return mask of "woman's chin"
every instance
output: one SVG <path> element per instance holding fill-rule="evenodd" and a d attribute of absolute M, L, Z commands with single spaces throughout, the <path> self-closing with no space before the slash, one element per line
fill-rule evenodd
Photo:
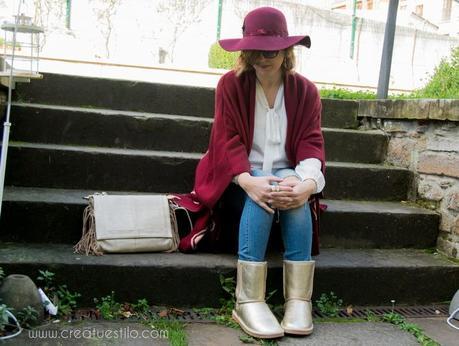
<path fill-rule="evenodd" d="M 271 65 L 267 65 L 263 66 L 258 65 L 254 67 L 256 72 L 258 76 L 269 77 L 275 76 L 276 74 L 280 72 L 280 69 L 273 69 L 275 68 Z"/>

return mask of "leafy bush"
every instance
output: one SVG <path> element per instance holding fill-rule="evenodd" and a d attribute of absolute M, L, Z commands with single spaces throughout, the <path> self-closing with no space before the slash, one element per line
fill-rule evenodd
<path fill-rule="evenodd" d="M 433 74 L 424 88 L 415 91 L 411 93 L 398 95 L 390 95 L 388 99 L 408 99 L 431 98 L 454 99 L 459 99 L 459 47 L 457 47 L 452 50 L 451 57 L 447 59 L 442 59 L 440 63 L 435 69 Z M 374 92 L 364 91 L 354 91 L 342 88 L 334 88 L 330 89 L 320 89 L 321 98 L 344 99 L 362 100 L 365 99 L 376 99 L 376 95 Z"/>
<path fill-rule="evenodd" d="M 121 303 L 115 301 L 115 294 L 112 290 L 111 295 L 107 296 L 101 298 L 101 302 L 98 298 L 93 298 L 97 308 L 100 312 L 103 318 L 107 320 L 112 320 L 117 318 L 122 315 L 122 307 Z"/>
<path fill-rule="evenodd" d="M 329 294 L 324 293 L 320 296 L 319 300 L 316 301 L 317 306 L 322 314 L 325 316 L 330 317 L 338 317 L 339 313 L 343 307 L 343 300 L 338 298 L 332 290 Z"/>
<path fill-rule="evenodd" d="M 413 93 L 413 96 L 419 98 L 452 98 L 456 99 L 459 98 L 459 46 L 452 50 L 451 57 L 448 59 L 442 59 L 439 65 L 435 68 L 434 73 L 429 81 L 424 88 L 418 90 Z"/>
<path fill-rule="evenodd" d="M 55 281 L 55 273 L 51 272 L 47 270 L 39 270 L 39 275 L 36 280 L 43 284 L 40 285 L 44 292 L 50 299 L 58 308 L 58 312 L 60 316 L 67 316 L 71 314 L 77 307 L 77 299 L 81 297 L 81 294 L 74 292 L 73 293 L 68 290 L 67 285 L 63 285 L 55 286 L 54 279 Z"/>
<path fill-rule="evenodd" d="M 66 285 L 60 285 L 57 290 L 58 304 L 58 310 L 60 315 L 62 315 L 66 316 L 71 314 L 71 312 L 77 308 L 77 299 L 82 296 L 81 295 L 81 294 L 75 292 L 73 293 L 68 290 Z"/>
<path fill-rule="evenodd" d="M 17 317 L 18 320 L 20 324 L 23 328 L 30 329 L 37 324 L 39 315 L 38 311 L 34 308 L 30 306 L 27 306 L 22 310 L 18 312 Z"/>
<path fill-rule="evenodd" d="M 5 304 L 1 304 L 0 307 L 0 336 L 2 336 L 5 332 L 6 327 L 9 323 L 9 317 L 7 313 L 7 307 Z"/>
<path fill-rule="evenodd" d="M 342 88 L 334 88 L 330 89 L 320 89 L 320 95 L 322 98 L 341 99 L 350 99 L 354 100 L 371 99 L 376 99 L 376 95 L 374 92 L 366 91 L 354 91 Z"/>
<path fill-rule="evenodd" d="M 213 68 L 232 69 L 235 65 L 237 61 L 238 55 L 239 57 L 239 52 L 228 52 L 221 48 L 217 42 L 210 47 L 208 65 L 209 67 Z"/>

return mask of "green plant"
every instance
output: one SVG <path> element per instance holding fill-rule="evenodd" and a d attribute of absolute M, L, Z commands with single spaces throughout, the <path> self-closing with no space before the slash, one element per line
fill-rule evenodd
<path fill-rule="evenodd" d="M 82 296 L 81 295 L 81 294 L 75 292 L 73 293 L 68 290 L 66 285 L 60 285 L 57 290 L 58 304 L 58 308 L 59 314 L 65 316 L 70 315 L 73 310 L 77 307 L 77 299 Z"/>
<path fill-rule="evenodd" d="M 9 317 L 7 313 L 7 306 L 4 304 L 0 304 L 0 335 L 3 335 L 7 326 L 9 323 Z"/>
<path fill-rule="evenodd" d="M 390 323 L 396 325 L 400 325 L 404 323 L 405 321 L 404 317 L 398 313 L 390 312 L 391 313 L 387 313 L 382 316 L 382 321 Z"/>
<path fill-rule="evenodd" d="M 150 328 L 161 331 L 166 331 L 166 335 L 171 345 L 176 346 L 183 346 L 187 345 L 186 332 L 185 334 L 183 323 L 176 320 L 169 320 L 165 318 L 161 318 L 156 316 L 150 319 L 147 324 Z"/>
<path fill-rule="evenodd" d="M 219 277 L 222 289 L 230 295 L 229 299 L 220 298 L 220 301 L 219 299 L 221 305 L 220 312 L 227 312 L 231 313 L 231 312 L 234 308 L 236 300 L 235 293 L 236 282 L 234 277 L 224 277 L 221 273 Z"/>
<path fill-rule="evenodd" d="M 2 38 L 0 38 L 0 46 L 5 46 L 10 49 L 12 49 L 13 45 L 13 42 L 9 41 L 8 42 L 7 40 L 5 45 L 5 40 Z M 21 47 L 20 43 L 17 43 L 16 41 L 16 49 L 20 49 Z"/>
<path fill-rule="evenodd" d="M 216 315 L 208 317 L 212 319 L 217 323 L 228 327 L 237 329 L 239 326 L 232 318 L 232 310 L 234 309 L 236 300 L 235 295 L 235 291 L 236 283 L 234 277 L 224 277 L 221 273 L 219 278 L 222 289 L 229 295 L 229 298 L 220 298 L 219 300 L 221 307 L 216 310 Z"/>
<path fill-rule="evenodd" d="M 23 309 L 17 313 L 17 317 L 18 321 L 23 328 L 29 329 L 33 327 L 33 326 L 37 324 L 38 317 L 38 313 L 37 310 L 30 306 L 28 306 Z"/>
<path fill-rule="evenodd" d="M 284 312 L 284 304 L 272 305 L 274 304 L 268 304 L 270 308 L 274 315 L 282 317 Z"/>
<path fill-rule="evenodd" d="M 380 319 L 374 312 L 370 310 L 366 310 L 365 312 L 366 314 L 366 320 L 370 322 L 379 322 L 380 320 Z"/>
<path fill-rule="evenodd" d="M 147 299 L 138 299 L 137 303 L 133 304 L 132 305 L 132 309 L 133 307 L 135 313 L 142 316 L 147 316 L 150 314 L 151 310 L 149 305 Z"/>
<path fill-rule="evenodd" d="M 329 294 L 323 293 L 320 297 L 316 302 L 317 306 L 322 314 L 328 317 L 337 317 L 340 311 L 343 307 L 343 301 L 336 296 L 332 290 Z"/>
<path fill-rule="evenodd" d="M 248 335 L 240 335 L 239 337 L 240 341 L 247 344 L 251 344 L 255 343 L 255 339 L 252 337 Z"/>
<path fill-rule="evenodd" d="M 395 325 L 399 327 L 400 329 L 410 333 L 415 336 L 419 343 L 424 346 L 441 346 L 439 344 L 424 334 L 424 331 L 418 325 L 406 322 L 405 318 L 402 315 L 392 312 L 382 315 L 382 321 L 390 323 Z"/>
<path fill-rule="evenodd" d="M 200 308 L 192 308 L 192 310 L 196 313 L 202 314 L 205 315 L 209 315 L 215 312 L 215 308 L 207 307 L 204 307 Z"/>
<path fill-rule="evenodd" d="M 446 59 L 444 58 L 435 69 L 433 74 L 425 86 L 421 89 L 413 92 L 413 96 L 420 98 L 446 98 L 459 99 L 459 46 L 451 50 L 451 56 Z"/>
<path fill-rule="evenodd" d="M 235 329 L 239 329 L 239 326 L 237 322 L 235 322 L 231 315 L 232 314 L 228 314 L 224 313 L 226 314 L 217 314 L 214 318 L 215 322 L 218 324 L 222 325 Z"/>
<path fill-rule="evenodd" d="M 223 290 L 229 294 L 230 298 L 226 299 L 224 298 L 220 298 L 221 307 L 216 311 L 216 315 L 214 317 L 210 316 L 210 318 L 214 319 L 216 323 L 235 329 L 240 329 L 239 325 L 232 317 L 232 310 L 234 309 L 236 301 L 235 291 L 236 283 L 234 277 L 225 277 L 220 273 L 219 279 Z M 274 340 L 266 340 L 252 337 L 248 335 L 243 335 L 239 337 L 242 343 L 253 343 L 257 342 L 262 345 L 277 345 L 277 342 Z M 267 294 L 266 298 L 266 302 L 274 295 L 277 290 L 273 290 Z M 274 309 L 282 309 L 282 306 L 275 306 L 269 305 L 274 312 Z M 210 311 L 208 307 L 205 311 Z"/>
<path fill-rule="evenodd" d="M 39 275 L 36 280 L 42 282 L 42 288 L 45 293 L 50 299 L 58 308 L 58 312 L 60 316 L 66 316 L 70 315 L 73 310 L 77 308 L 77 299 L 82 295 L 74 291 L 73 293 L 68 290 L 67 285 L 63 285 L 55 286 L 55 273 L 47 270 L 39 270 Z"/>
<path fill-rule="evenodd" d="M 374 92 L 366 91 L 355 91 L 342 88 L 335 88 L 330 89 L 326 88 L 320 89 L 320 95 L 322 98 L 343 99 L 349 99 L 353 100 L 358 99 L 358 100 L 363 99 L 376 99 L 376 95 Z"/>
<path fill-rule="evenodd" d="M 37 277 L 37 281 L 39 281 L 43 282 L 43 288 L 42 286 L 43 291 L 47 294 L 50 294 L 54 289 L 53 287 L 54 283 L 55 275 L 54 273 L 47 270 L 39 270 L 39 274 L 41 274 Z"/>
<path fill-rule="evenodd" d="M 218 43 L 215 43 L 210 47 L 209 54 L 208 66 L 212 68 L 233 69 L 236 64 L 239 54 L 238 52 L 228 52 L 222 49 Z"/>
<path fill-rule="evenodd" d="M 100 302 L 98 298 L 93 298 L 97 308 L 100 312 L 103 318 L 107 320 L 111 320 L 121 316 L 122 314 L 121 304 L 115 301 L 115 294 L 112 290 L 111 295 L 107 296 L 101 298 Z"/>

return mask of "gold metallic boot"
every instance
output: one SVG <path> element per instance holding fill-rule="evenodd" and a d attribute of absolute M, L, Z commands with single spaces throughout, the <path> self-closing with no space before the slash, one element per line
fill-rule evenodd
<path fill-rule="evenodd" d="M 279 323 L 265 302 L 265 296 L 267 269 L 267 262 L 255 262 L 238 260 L 237 267 L 236 304 L 235 308 L 232 313 L 232 316 L 245 332 L 250 335 L 259 338 L 276 338 L 284 336 L 284 332 Z"/>
<path fill-rule="evenodd" d="M 311 334 L 313 330 L 311 297 L 313 288 L 314 269 L 315 261 L 294 261 L 284 260 L 283 265 L 283 282 L 285 303 L 284 308 L 284 316 L 281 325 L 285 333 L 303 335 Z"/>

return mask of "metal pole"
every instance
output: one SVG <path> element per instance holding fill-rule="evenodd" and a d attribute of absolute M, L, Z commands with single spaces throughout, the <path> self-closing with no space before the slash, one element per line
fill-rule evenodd
<path fill-rule="evenodd" d="M 223 0 L 218 0 L 218 11 L 217 28 L 217 41 L 220 40 L 221 31 L 221 27 L 222 15 Z"/>
<path fill-rule="evenodd" d="M 71 12 L 72 0 L 67 0 L 66 3 L 66 28 L 69 29 L 71 28 Z"/>
<path fill-rule="evenodd" d="M 10 120 L 12 88 L 13 80 L 13 75 L 14 63 L 16 44 L 16 37 L 20 11 L 21 7 L 21 0 L 18 6 L 18 10 L 16 18 L 13 32 L 12 53 L 9 80 L 6 119 L 4 123 L 2 145 L 0 161 L 0 217 L 1 219 L 1 214 L 3 197 L 5 177 L 7 157 L 9 140 L 10 129 L 11 125 Z M 7 43 L 5 40 L 5 46 Z"/>
<path fill-rule="evenodd" d="M 379 78 L 377 94 L 377 99 L 387 99 L 392 57 L 396 24 L 397 11 L 399 0 L 390 0 L 386 26 L 385 31 L 383 47 Z"/>
<path fill-rule="evenodd" d="M 352 25 L 351 43 L 350 52 L 350 58 L 353 59 L 354 53 L 355 38 L 356 26 L 356 14 L 357 0 L 354 0 L 353 2 L 353 6 Z"/>

